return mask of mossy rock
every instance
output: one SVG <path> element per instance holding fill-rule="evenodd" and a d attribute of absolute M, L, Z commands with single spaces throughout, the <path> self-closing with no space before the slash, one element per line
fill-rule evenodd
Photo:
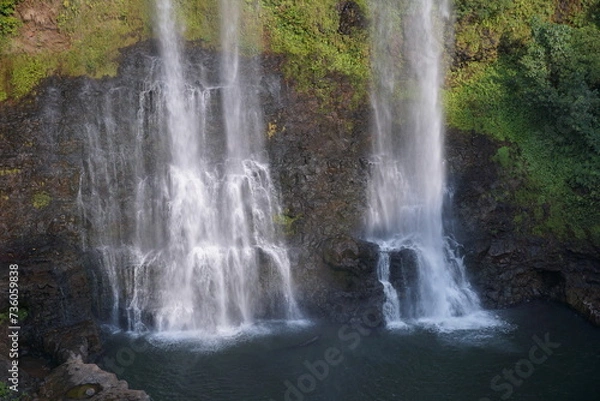
<path fill-rule="evenodd" d="M 45 192 L 40 192 L 33 195 L 32 204 L 35 209 L 42 209 L 48 206 L 50 203 L 52 199 L 50 195 Z"/>

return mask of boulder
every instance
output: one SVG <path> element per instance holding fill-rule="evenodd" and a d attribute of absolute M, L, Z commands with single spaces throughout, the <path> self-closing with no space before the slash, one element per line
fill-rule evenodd
<path fill-rule="evenodd" d="M 52 371 L 43 382 L 37 394 L 37 399 L 47 401 L 81 400 L 98 401 L 150 401 L 150 397 L 143 391 L 129 389 L 127 382 L 117 379 L 115 374 L 104 371 L 94 364 L 85 364 L 79 356 L 69 360 Z"/>

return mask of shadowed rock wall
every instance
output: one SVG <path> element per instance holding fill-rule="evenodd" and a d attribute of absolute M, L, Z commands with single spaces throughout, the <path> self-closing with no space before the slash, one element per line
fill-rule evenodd
<path fill-rule="evenodd" d="M 464 250 L 466 264 L 486 306 L 492 308 L 501 308 L 534 299 L 550 299 L 565 302 L 596 324 L 600 325 L 600 251 L 596 245 L 574 239 L 559 240 L 550 234 L 534 235 L 526 222 L 519 222 L 514 216 L 531 212 L 502 201 L 503 193 L 515 191 L 525 184 L 524 178 L 509 175 L 493 159 L 499 148 L 506 145 L 475 133 L 451 131 L 447 135 L 447 155 L 453 199 L 450 207 L 451 227 Z"/>

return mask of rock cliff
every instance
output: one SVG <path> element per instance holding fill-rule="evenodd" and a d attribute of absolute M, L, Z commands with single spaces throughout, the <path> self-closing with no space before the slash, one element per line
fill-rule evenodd
<path fill-rule="evenodd" d="M 32 355 L 52 357 L 55 365 L 80 356 L 84 360 L 97 351 L 100 342 L 95 323 L 102 314 L 96 285 L 100 282 L 93 253 L 83 247 L 87 223 L 82 217 L 78 206 L 81 176 L 86 157 L 82 128 L 85 124 L 82 114 L 92 100 L 114 87 L 141 85 L 136 73 L 156 51 L 151 42 L 145 42 L 124 50 L 119 76 L 95 81 L 89 78 L 48 78 L 32 93 L 18 102 L 8 101 L 0 103 L 0 229 L 0 260 L 3 265 L 18 264 L 20 269 L 21 305 L 28 313 L 23 322 L 24 352 Z M 282 76 L 280 58 L 267 55 L 263 61 L 265 72 L 260 92 L 265 106 L 268 145 L 274 176 L 279 182 L 284 212 L 279 218 L 289 241 L 300 303 L 309 314 L 337 321 L 347 321 L 367 310 L 380 307 L 383 294 L 375 273 L 377 254 L 373 245 L 360 239 L 366 200 L 366 185 L 369 173 L 370 129 L 368 101 L 352 102 L 353 88 L 343 77 L 331 76 L 339 88 L 332 101 L 324 102 L 297 88 Z M 518 177 L 506 175 L 493 157 L 503 144 L 476 133 L 449 131 L 447 142 L 447 164 L 449 169 L 448 228 L 462 246 L 467 268 L 486 305 L 490 307 L 504 307 L 539 298 L 559 300 L 568 304 L 595 323 L 600 325 L 600 254 L 597 246 L 576 240 L 560 241 L 550 235 L 533 236 L 516 220 L 517 206 L 503 202 L 500 193 L 514 190 L 523 184 Z M 8 278 L 7 269 L 0 271 L 0 287 L 5 291 Z M 190 52 L 211 57 L 206 51 L 190 46 Z M 0 310 L 7 310 L 6 296 L 1 296 Z M 67 365 L 56 376 L 70 370 Z"/>

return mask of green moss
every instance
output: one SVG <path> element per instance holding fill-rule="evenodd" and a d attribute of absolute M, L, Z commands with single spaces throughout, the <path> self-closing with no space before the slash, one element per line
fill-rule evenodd
<path fill-rule="evenodd" d="M 10 169 L 0 169 L 0 178 L 1 176 L 14 175 L 20 173 L 21 170 L 17 168 L 14 168 Z"/>
<path fill-rule="evenodd" d="M 0 381 L 0 399 L 4 401 L 18 401 L 27 399 L 31 399 L 30 398 L 25 391 L 25 393 L 12 391 L 10 387 L 13 385 L 3 381 Z"/>
<path fill-rule="evenodd" d="M 510 148 L 507 146 L 503 146 L 498 149 L 496 154 L 493 158 L 493 160 L 497 162 L 505 169 L 507 169 L 511 167 L 512 163 L 510 152 Z"/>
<path fill-rule="evenodd" d="M 80 400 L 87 399 L 96 394 L 102 391 L 102 386 L 98 384 L 93 383 L 89 384 L 84 384 L 73 387 L 67 391 L 66 395 L 65 393 L 66 398 L 74 400 Z"/>
<path fill-rule="evenodd" d="M 276 225 L 280 226 L 283 231 L 285 235 L 294 235 L 294 223 L 299 220 L 303 216 L 293 216 L 289 215 L 289 211 L 284 211 L 286 212 L 273 216 L 273 220 Z"/>
<path fill-rule="evenodd" d="M 287 78 L 296 82 L 301 90 L 312 93 L 326 103 L 340 96 L 339 76 L 347 77 L 354 91 L 353 102 L 365 97 L 370 74 L 368 30 L 360 27 L 344 34 L 339 31 L 339 0 L 307 0 L 300 2 L 292 0 L 244 0 L 241 14 L 240 45 L 243 54 L 254 55 L 264 51 L 285 55 L 284 71 Z M 70 45 L 65 49 L 38 49 L 35 54 L 25 53 L 15 41 L 0 57 L 0 100 L 12 97 L 18 98 L 29 92 L 43 78 L 52 74 L 73 76 L 86 75 L 96 78 L 116 74 L 119 58 L 119 49 L 151 36 L 153 4 L 150 0 L 63 0 L 57 20 L 59 32 L 69 39 Z M 176 15 L 185 27 L 182 33 L 187 40 L 199 41 L 206 46 L 218 49 L 220 45 L 221 16 L 220 3 L 216 0 L 175 0 Z M 361 10 L 366 14 L 365 0 L 357 0 Z"/>
<path fill-rule="evenodd" d="M 515 70 L 500 62 L 497 62 L 483 68 L 478 72 L 467 79 L 462 78 L 450 89 L 444 92 L 444 97 L 448 124 L 465 131 L 471 130 L 490 135 L 499 140 L 514 140 L 516 136 L 521 136 L 523 132 L 531 129 L 528 109 L 522 107 L 515 100 L 514 91 L 510 84 L 515 75 Z"/>
<path fill-rule="evenodd" d="M 5 382 L 0 382 L 0 397 L 2 397 L 2 399 L 5 399 L 5 397 L 9 397 L 11 392 L 7 383 Z"/>
<path fill-rule="evenodd" d="M 456 51 L 461 63 L 461 73 L 468 76 L 478 71 L 482 63 L 486 65 L 497 61 L 500 55 L 519 51 L 520 46 L 531 39 L 530 21 L 534 17 L 544 20 L 550 20 L 555 13 L 556 2 L 552 0 L 498 0 L 493 2 L 485 0 L 456 0 L 455 5 L 456 12 L 455 37 Z"/>
<path fill-rule="evenodd" d="M 22 54 L 17 54 L 10 60 L 11 72 L 9 87 L 11 93 L 14 97 L 18 98 L 28 93 L 38 84 L 40 80 L 48 75 L 56 66 L 52 61 L 42 56 L 33 56 Z"/>
<path fill-rule="evenodd" d="M 32 203 L 33 207 L 39 210 L 44 208 L 48 206 L 50 203 L 52 199 L 48 193 L 44 192 L 38 192 L 33 195 Z"/>
<path fill-rule="evenodd" d="M 25 308 L 21 307 L 20 306 L 17 313 L 17 317 L 19 321 L 20 322 L 24 321 L 29 315 L 29 311 Z M 9 312 L 7 309 L 7 311 L 0 313 L 0 324 L 3 324 L 7 322 L 9 318 Z"/>
<path fill-rule="evenodd" d="M 148 2 L 143 0 L 68 0 L 63 3 L 64 7 L 59 17 L 59 26 L 61 30 L 69 35 L 72 41 L 72 46 L 61 58 L 59 72 L 66 75 L 88 75 L 94 77 L 111 76 L 116 74 L 119 56 L 119 49 L 133 44 L 149 36 L 150 32 L 150 11 Z"/>

